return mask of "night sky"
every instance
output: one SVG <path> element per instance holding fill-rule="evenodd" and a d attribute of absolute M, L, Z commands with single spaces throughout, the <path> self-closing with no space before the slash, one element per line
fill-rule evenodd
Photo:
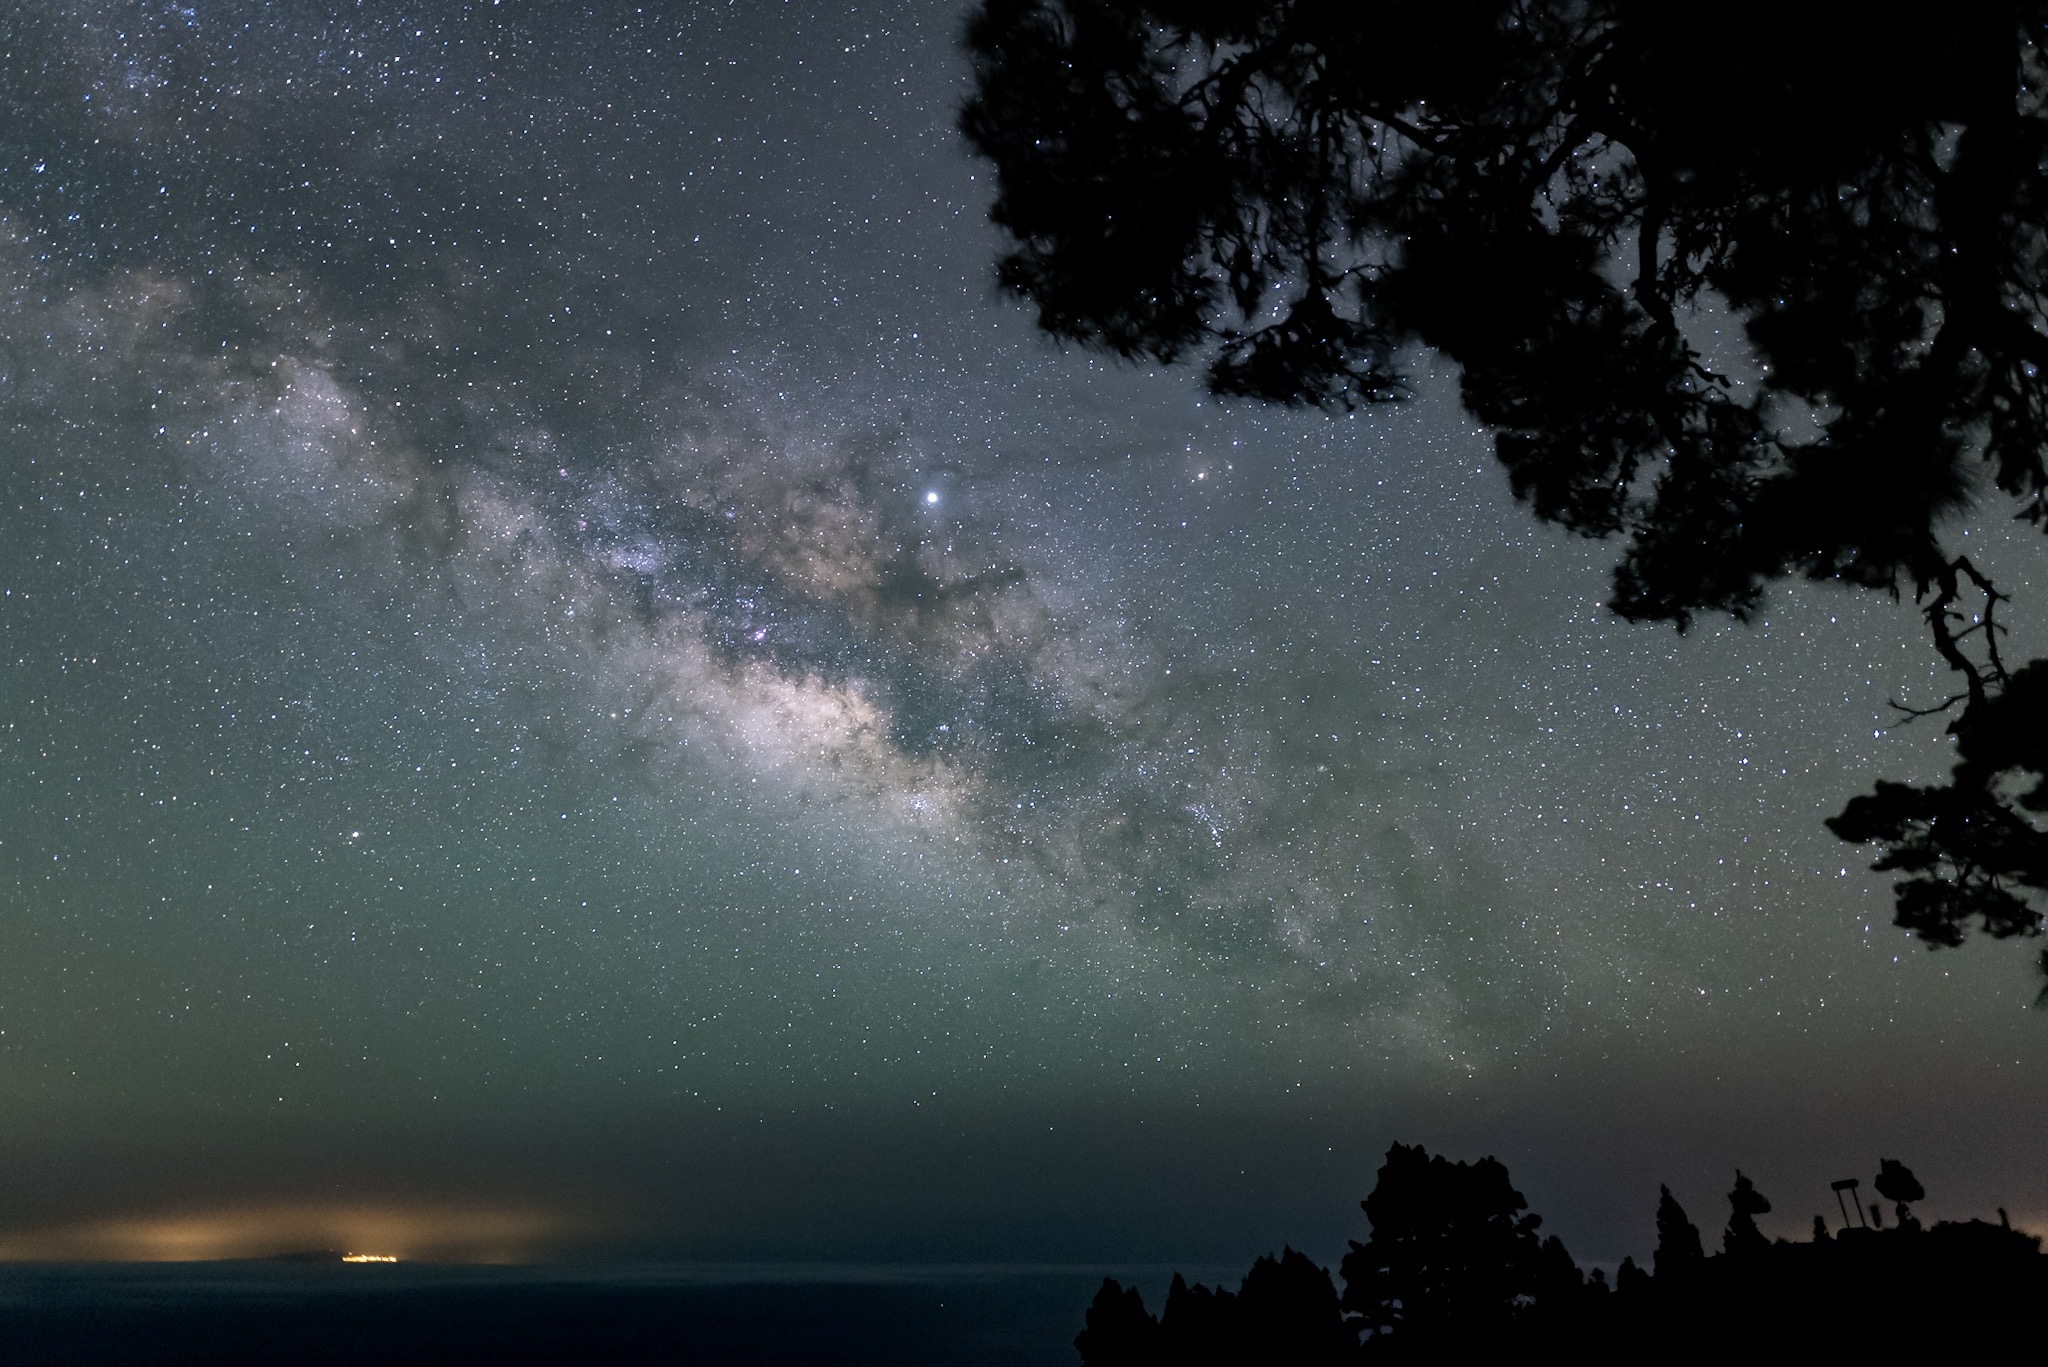
<path fill-rule="evenodd" d="M 1892 730 L 1887 698 L 1932 702 L 1948 690 L 1911 604 L 1819 586 L 1779 592 L 1759 625 L 1628 626 L 1604 610 L 1612 551 L 1538 526 L 1426 355 L 1419 400 L 1343 418 L 1209 402 L 1193 379 L 1060 351 L 993 288 L 988 175 L 952 128 L 967 82 L 959 2 L 610 4 L 21 0 L 0 31 L 0 1257 L 204 1256 L 371 1244 L 410 1256 L 1243 1262 L 1286 1241 L 1332 1258 L 1391 1140 L 1501 1160 L 1582 1261 L 1647 1256 L 1659 1180 L 1716 1241 L 1738 1164 L 1776 1204 L 1765 1231 L 1803 1235 L 1834 1179 L 1901 1157 L 1927 1186 L 1929 1218 L 1991 1214 L 2048 1228 L 2048 1047 L 2031 947 L 1983 943 L 1933 955 L 1891 926 L 1890 885 L 1820 823 L 1876 778 L 1934 778 L 1949 754 L 1937 721 Z M 2048 560 L 1995 506 L 1960 536 L 2020 594 L 2012 659 L 2043 653 Z"/>

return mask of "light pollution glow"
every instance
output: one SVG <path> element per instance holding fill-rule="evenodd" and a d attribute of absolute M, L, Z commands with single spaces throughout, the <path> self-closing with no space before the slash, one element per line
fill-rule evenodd
<path fill-rule="evenodd" d="M 569 1229 L 561 1218 L 535 1210 L 449 1206 L 282 1206 L 138 1215 L 0 1232 L 0 1261 L 72 1262 L 85 1261 L 181 1262 L 274 1257 L 314 1249 L 377 1249 L 377 1255 L 354 1255 L 351 1260 L 502 1264 L 531 1261 L 552 1247 Z"/>

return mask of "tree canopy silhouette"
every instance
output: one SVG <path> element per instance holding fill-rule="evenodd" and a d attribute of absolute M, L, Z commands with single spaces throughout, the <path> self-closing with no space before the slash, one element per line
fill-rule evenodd
<path fill-rule="evenodd" d="M 1309 1367 L 1340 1367 L 1356 1358 L 1357 1333 L 1345 1322 L 1330 1275 L 1301 1253 L 1287 1247 L 1279 1258 L 1258 1258 L 1237 1291 L 1190 1285 L 1176 1272 L 1160 1319 L 1146 1312 L 1139 1291 L 1106 1278 L 1086 1316 L 1086 1327 L 1074 1342 L 1084 1367 L 1191 1367 L 1269 1360 Z"/>
<path fill-rule="evenodd" d="M 1927 1230 L 1903 1216 L 1895 1229 L 1848 1223 L 1837 1235 L 1816 1215 L 1810 1243 L 1766 1238 L 1754 1220 L 1771 1206 L 1738 1169 L 1722 1253 L 1708 1256 L 1697 1231 L 1668 1188 L 1660 1188 L 1654 1277 L 1625 1257 L 1611 1289 L 1598 1271 L 1586 1278 L 1556 1236 L 1537 1241 L 1539 1221 L 1496 1158 L 1460 1163 L 1396 1142 L 1364 1203 L 1372 1234 L 1341 1260 L 1342 1299 L 1327 1272 L 1295 1249 L 1258 1259 L 1235 1292 L 1173 1279 L 1159 1317 L 1148 1312 L 1138 1291 L 1105 1279 L 1074 1342 L 1083 1367 L 1207 1367 L 1268 1362 L 1310 1367 L 1462 1361 L 1638 1361 L 1721 1364 L 1734 1360 L 1941 1360 L 1962 1344 L 2017 1345 L 2035 1342 L 2048 1273 L 2040 1238 L 1982 1220 L 1940 1221 Z M 1881 1193 L 1901 1203 L 1925 1196 L 1909 1169 L 1885 1158 L 1876 1182 Z"/>
<path fill-rule="evenodd" d="M 1924 1198 L 1925 1191 L 1911 1170 L 1896 1159 L 1882 1159 L 1875 1184 L 1880 1195 L 1895 1202 L 1895 1212 L 1899 1227 L 1903 1229 L 1917 1229 L 1919 1224 L 1910 1211 L 1910 1203 Z"/>
<path fill-rule="evenodd" d="M 1536 1231 L 1541 1222 L 1511 1183 L 1506 1167 L 1493 1158 L 1457 1163 L 1398 1142 L 1389 1149 L 1372 1193 L 1361 1204 L 1373 1227 L 1367 1242 L 1352 1241 L 1339 1269 L 1346 1283 L 1342 1308 L 1359 1315 L 1366 1334 L 1402 1332 L 1434 1338 L 1487 1339 L 1508 1330 L 1521 1304 L 1534 1301 L 1546 1281 L 1546 1262 Z"/>
<path fill-rule="evenodd" d="M 1713 12 L 1610 0 L 1233 0 L 982 0 L 967 29 L 977 80 L 961 126 L 997 171 L 993 219 L 1012 239 L 997 268 L 1002 287 L 1033 302 L 1045 330 L 1129 357 L 1202 365 L 1217 395 L 1339 409 L 1405 397 L 1402 348 L 1419 342 L 1458 363 L 1465 407 L 1492 428 L 1514 492 L 1545 520 L 1621 543 L 1612 606 L 1626 618 L 1689 624 L 1701 612 L 1754 616 L 1768 584 L 1792 575 L 1917 596 L 1936 652 L 1958 681 L 1950 699 L 1900 713 L 1948 715 L 1960 754 L 1949 784 L 1880 784 L 1829 823 L 1841 838 L 1882 846 L 1876 868 L 1899 871 L 1898 921 L 1934 946 L 1959 944 L 1973 925 L 1996 937 L 2041 934 L 2048 883 L 2048 660 L 2009 671 L 1999 649 L 2004 593 L 1941 533 L 1980 494 L 2048 526 L 2048 62 L 2040 43 L 2048 2 L 1949 4 L 1891 25 L 1842 0 L 1792 6 L 1733 0 Z M 1704 346 L 1699 312 L 1739 324 L 1742 355 Z"/>

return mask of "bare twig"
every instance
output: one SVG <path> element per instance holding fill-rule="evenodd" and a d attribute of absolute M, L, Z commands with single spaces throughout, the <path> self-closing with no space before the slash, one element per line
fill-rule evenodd
<path fill-rule="evenodd" d="M 1994 620 L 1998 603 L 2010 600 L 1964 555 L 1941 566 L 1928 588 L 1940 589 L 1923 610 L 1938 652 L 1953 672 L 1963 675 L 1968 708 L 1973 708 L 1985 701 L 1994 688 L 2003 688 L 2009 677 L 2000 653 L 1998 639 L 2004 628 Z M 1954 607 L 1962 592 L 1965 579 L 1985 596 L 1985 607 L 1977 622 L 1958 631 L 1955 626 L 1967 619 Z M 1981 664 L 1962 649 L 1963 642 L 1981 630 L 1985 641 L 1985 659 Z M 1953 699 L 1931 711 L 1946 711 L 1957 700 Z"/>
<path fill-rule="evenodd" d="M 1895 700 L 1888 700 L 1888 705 L 1902 716 L 1897 725 L 1904 725 L 1921 718 L 1945 713 L 1970 696 L 1966 692 L 1952 695 L 1937 705 L 1927 708 L 1915 708 L 1909 707 Z"/>

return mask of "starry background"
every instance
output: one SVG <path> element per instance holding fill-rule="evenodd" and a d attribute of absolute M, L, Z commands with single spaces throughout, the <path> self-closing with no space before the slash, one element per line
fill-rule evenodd
<path fill-rule="evenodd" d="M 1658 1181 L 1669 1181 L 1712 1238 L 1738 1163 L 1778 1205 L 1767 1230 L 1802 1234 L 1834 1179 L 1903 1157 L 1930 1189 L 1927 1213 L 2048 1224 L 2048 1070 L 2030 951 L 1986 944 L 1932 956 L 1890 927 L 1889 887 L 1820 823 L 1872 779 L 1941 773 L 1938 727 L 1891 729 L 1887 702 L 1943 690 L 1910 606 L 1816 587 L 1781 592 L 1760 624 L 1676 634 L 1605 613 L 1607 550 L 1535 525 L 1426 355 L 1419 400 L 1346 418 L 1213 405 L 1187 379 L 1060 352 L 992 288 L 987 174 L 951 129 L 966 83 L 958 3 L 613 4 L 25 1 L 0 21 L 0 1256 L 190 1256 L 374 1241 L 412 1256 L 1241 1261 L 1286 1241 L 1334 1257 L 1390 1140 L 1498 1157 L 1582 1260 L 1647 1254 Z M 1994 507 L 1963 534 L 2025 594 L 2043 567 Z"/>

